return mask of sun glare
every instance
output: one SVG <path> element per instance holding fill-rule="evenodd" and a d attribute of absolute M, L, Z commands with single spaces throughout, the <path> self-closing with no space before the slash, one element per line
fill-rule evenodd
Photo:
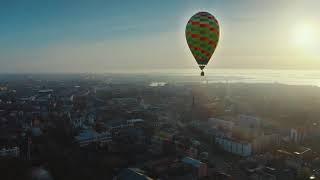
<path fill-rule="evenodd" d="M 319 42 L 320 42 L 319 32 L 317 28 L 315 23 L 299 23 L 301 24 L 297 24 L 294 28 L 293 38 L 295 46 L 305 53 L 311 56 L 319 56 L 319 54 L 320 54 L 318 49 L 320 44 Z"/>

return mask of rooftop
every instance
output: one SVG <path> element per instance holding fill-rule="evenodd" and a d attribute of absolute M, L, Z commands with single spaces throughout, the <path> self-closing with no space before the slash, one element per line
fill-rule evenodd
<path fill-rule="evenodd" d="M 118 174 L 118 179 L 123 180 L 151 180 L 153 179 L 145 175 L 143 171 L 139 169 L 135 168 L 128 168 L 126 169 L 121 171 L 119 175 Z"/>
<path fill-rule="evenodd" d="M 199 167 L 203 164 L 205 164 L 200 161 L 195 159 L 194 159 L 190 157 L 186 157 L 182 159 L 182 162 L 188 164 L 189 164 L 195 167 Z"/>

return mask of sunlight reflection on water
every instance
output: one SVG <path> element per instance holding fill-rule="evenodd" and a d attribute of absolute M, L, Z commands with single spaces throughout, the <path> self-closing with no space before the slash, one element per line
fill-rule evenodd
<path fill-rule="evenodd" d="M 276 83 L 292 85 L 307 85 L 320 86 L 320 71 L 310 70 L 278 70 L 256 69 L 210 69 L 205 71 L 206 79 L 208 83 L 221 82 L 225 82 L 234 83 L 238 82 L 247 83 Z M 171 69 L 167 70 L 155 70 L 148 72 L 153 74 L 166 76 L 177 77 L 181 77 L 184 81 L 188 81 L 189 78 L 192 83 L 199 75 L 199 71 L 196 69 Z M 152 82 L 149 86 L 158 86 L 158 82 Z"/>

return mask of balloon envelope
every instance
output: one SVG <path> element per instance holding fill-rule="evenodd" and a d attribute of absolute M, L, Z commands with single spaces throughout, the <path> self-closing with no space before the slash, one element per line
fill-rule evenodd
<path fill-rule="evenodd" d="M 186 39 L 189 47 L 201 70 L 207 65 L 210 59 L 216 48 L 219 38 L 220 31 L 219 30 L 219 24 L 215 17 L 209 13 L 207 12 L 199 12 L 197 13 L 191 17 L 187 24 L 185 32 Z"/>

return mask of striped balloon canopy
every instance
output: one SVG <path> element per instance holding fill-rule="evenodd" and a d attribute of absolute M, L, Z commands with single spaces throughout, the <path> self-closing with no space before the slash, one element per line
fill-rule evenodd
<path fill-rule="evenodd" d="M 190 18 L 187 24 L 185 32 L 186 39 L 189 47 L 201 70 L 202 70 L 201 75 L 204 76 L 203 69 L 208 63 L 210 59 L 216 48 L 217 44 L 219 40 L 219 24 L 214 16 L 207 12 L 198 12 Z"/>

